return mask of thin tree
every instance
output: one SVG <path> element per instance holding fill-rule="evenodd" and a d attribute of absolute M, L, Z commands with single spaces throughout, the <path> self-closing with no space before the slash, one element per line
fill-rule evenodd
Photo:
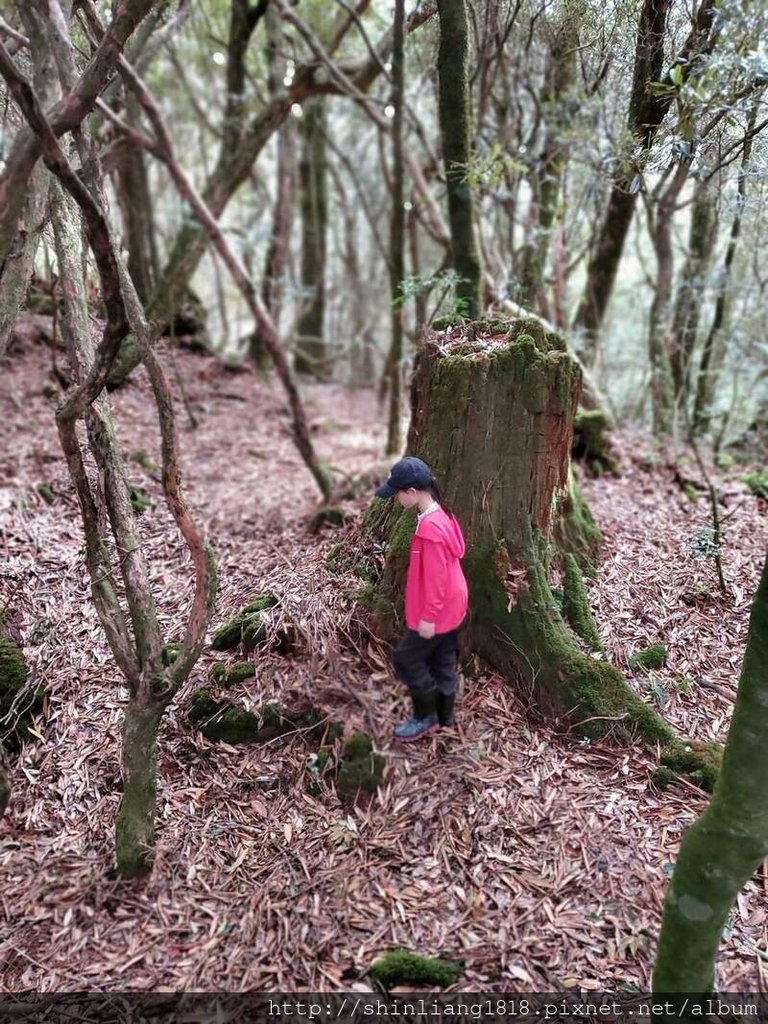
<path fill-rule="evenodd" d="M 440 40 L 438 56 L 439 117 L 447 191 L 453 265 L 459 279 L 455 289 L 462 315 L 473 320 L 481 310 L 482 273 L 474 226 L 472 194 L 467 178 L 471 159 L 471 140 L 472 136 L 469 81 L 469 39 L 466 0 L 437 0 L 440 25 Z"/>
<path fill-rule="evenodd" d="M 392 67 L 392 103 L 394 110 L 392 129 L 392 206 L 389 263 L 392 337 L 388 363 L 390 373 L 388 431 L 386 451 L 388 455 L 398 453 L 400 449 L 400 431 L 402 392 L 403 318 L 403 300 L 402 287 L 405 276 L 405 191 L 403 149 L 404 62 L 404 0 L 396 0 L 394 19 L 394 37 Z"/>

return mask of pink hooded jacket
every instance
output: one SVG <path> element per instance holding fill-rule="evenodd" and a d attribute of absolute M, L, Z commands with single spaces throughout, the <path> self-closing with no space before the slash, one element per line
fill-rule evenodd
<path fill-rule="evenodd" d="M 462 532 L 457 520 L 448 515 L 441 507 L 420 520 L 412 540 L 405 593 L 406 627 L 416 630 L 421 620 L 434 623 L 436 634 L 445 633 L 457 628 L 465 618 L 468 606 L 467 584 L 459 561 L 465 553 L 465 544 Z"/>

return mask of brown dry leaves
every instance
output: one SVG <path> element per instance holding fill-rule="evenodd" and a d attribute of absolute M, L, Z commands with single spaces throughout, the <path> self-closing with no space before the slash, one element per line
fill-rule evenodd
<path fill-rule="evenodd" d="M 465 681 L 459 730 L 413 749 L 390 746 L 391 727 L 406 706 L 383 652 L 357 621 L 345 588 L 355 581 L 327 573 L 323 561 L 336 532 L 309 537 L 305 528 L 317 497 L 288 437 L 288 415 L 276 387 L 182 352 L 175 358 L 201 423 L 197 432 L 182 424 L 188 495 L 218 553 L 222 584 L 217 623 L 266 588 L 281 595 L 271 625 L 290 622 L 298 640 L 294 655 L 264 654 L 234 696 L 250 708 L 273 698 L 309 693 L 348 727 L 369 727 L 389 761 L 380 794 L 364 809 L 343 808 L 331 792 L 316 800 L 304 788 L 310 748 L 299 733 L 250 749 L 211 745 L 185 725 L 184 705 L 191 689 L 205 681 L 216 658 L 207 653 L 161 729 L 157 865 L 146 885 L 118 883 L 109 877 L 119 782 L 119 731 L 124 694 L 89 599 L 79 519 L 57 447 L 41 352 L 30 352 L 8 364 L 0 400 L 9 442 L 2 456 L 3 603 L 11 599 L 34 674 L 50 689 L 47 710 L 38 723 L 45 742 L 27 749 L 14 770 L 15 792 L 0 831 L 0 898 L 5 925 L 0 943 L 0 983 L 5 989 L 365 989 L 365 969 L 378 954 L 394 946 L 457 956 L 467 964 L 458 988 L 493 991 L 648 983 L 666 878 L 683 830 L 703 805 L 703 796 L 686 785 L 662 794 L 648 783 L 652 764 L 637 752 L 562 742 L 526 721 L 512 689 L 493 675 Z M 683 553 L 689 532 L 707 520 L 703 501 L 693 506 L 663 478 L 632 468 L 626 478 L 587 484 L 594 513 L 609 536 L 600 578 L 590 589 L 603 641 L 621 666 L 640 645 L 667 642 L 672 656 L 658 683 L 669 694 L 664 713 L 683 730 L 702 738 L 724 736 L 766 529 L 745 491 L 733 485 L 740 505 L 728 522 L 726 573 L 738 588 L 733 599 L 682 600 L 685 593 L 714 588 L 711 564 L 692 564 Z M 383 432 L 369 391 L 350 396 L 338 387 L 308 388 L 320 452 L 349 473 L 367 468 L 380 457 Z M 192 584 L 153 472 L 133 464 L 132 473 L 157 504 L 140 521 L 169 638 L 173 638 Z M 758 988 L 766 947 L 766 893 L 757 879 L 741 895 L 721 957 L 721 988 Z M 114 399 L 126 454 L 140 450 L 159 461 L 145 380 L 138 379 Z M 723 688 L 679 694 L 672 682 L 683 674 Z M 59 499 L 49 507 L 34 492 L 40 482 L 52 482 Z"/>

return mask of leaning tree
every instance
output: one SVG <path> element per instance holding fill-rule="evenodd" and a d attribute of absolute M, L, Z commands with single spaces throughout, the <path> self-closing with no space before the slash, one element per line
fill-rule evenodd
<path fill-rule="evenodd" d="M 408 454 L 420 456 L 433 468 L 447 502 L 460 521 L 468 543 L 464 567 L 470 590 L 470 618 L 463 635 L 464 655 L 475 654 L 510 680 L 526 698 L 562 726 L 591 737 L 611 735 L 625 741 L 637 736 L 661 750 L 668 766 L 693 773 L 704 785 L 711 785 L 717 772 L 717 749 L 680 741 L 669 726 L 626 684 L 620 672 L 599 653 L 581 570 L 594 554 L 599 534 L 571 474 L 570 459 L 574 418 L 581 386 L 581 370 L 561 339 L 535 319 L 485 322 L 425 332 L 413 372 Z M 381 633 L 391 636 L 400 624 L 400 598 L 415 519 L 397 506 L 376 499 L 365 517 L 366 529 L 386 543 L 385 565 L 374 596 L 374 609 Z M 562 592 L 556 597 L 553 572 L 563 575 Z"/>

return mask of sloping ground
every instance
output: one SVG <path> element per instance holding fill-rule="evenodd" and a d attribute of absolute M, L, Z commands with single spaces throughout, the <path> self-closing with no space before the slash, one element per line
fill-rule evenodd
<path fill-rule="evenodd" d="M 199 427 L 181 421 L 188 494 L 220 557 L 221 587 L 217 623 L 266 588 L 281 594 L 279 614 L 292 620 L 300 638 L 293 658 L 268 653 L 234 695 L 251 709 L 290 693 L 308 693 L 345 725 L 370 728 L 388 761 L 383 786 L 366 808 L 345 809 L 329 787 L 317 798 L 306 790 L 311 746 L 301 732 L 257 747 L 212 745 L 185 724 L 185 705 L 220 657 L 208 651 L 161 729 L 158 860 L 147 884 L 119 883 L 111 878 L 113 821 L 119 797 L 118 743 L 123 692 L 89 599 L 79 518 L 54 435 L 46 353 L 30 351 L 5 365 L 0 402 L 7 443 L 1 456 L 2 603 L 10 607 L 34 673 L 50 690 L 39 745 L 28 748 L 14 770 L 15 791 L 0 830 L 0 984 L 7 990 L 228 990 L 365 989 L 371 960 L 396 945 L 465 961 L 458 990 L 511 991 L 648 985 L 666 880 L 682 833 L 706 799 L 689 784 L 662 793 L 650 783 L 651 761 L 633 751 L 563 740 L 528 722 L 512 690 L 495 675 L 466 680 L 461 703 L 461 729 L 413 749 L 390 745 L 391 726 L 406 707 L 381 651 L 356 620 L 348 580 L 329 574 L 323 560 L 338 535 L 330 529 L 314 538 L 305 529 L 317 496 L 290 443 L 287 417 L 276 385 L 221 369 L 214 360 L 180 353 L 175 362 Z M 663 466 L 645 472 L 634 460 L 652 449 L 641 437 L 624 437 L 625 476 L 585 483 L 593 511 L 607 533 L 606 558 L 590 593 L 606 646 L 619 665 L 652 641 L 669 644 L 669 667 L 633 681 L 682 730 L 701 738 L 724 737 L 743 648 L 749 605 L 767 540 L 766 513 L 738 482 L 730 485 L 725 561 L 734 596 L 717 597 L 712 562 L 696 562 L 685 552 L 688 539 L 708 522 L 705 502 L 686 499 Z M 371 395 L 328 386 L 309 389 L 317 444 L 329 461 L 349 472 L 367 469 L 381 457 L 383 434 Z M 751 991 L 766 985 L 768 895 L 764 876 L 746 886 L 726 931 L 718 977 L 722 989 Z M 189 571 L 151 472 L 134 463 L 135 482 L 147 488 L 156 504 L 141 520 L 169 638 L 179 633 L 190 592 Z M 158 457 L 151 399 L 143 379 L 113 396 L 125 451 Z M 51 483 L 57 500 L 48 506 L 35 490 Z"/>

